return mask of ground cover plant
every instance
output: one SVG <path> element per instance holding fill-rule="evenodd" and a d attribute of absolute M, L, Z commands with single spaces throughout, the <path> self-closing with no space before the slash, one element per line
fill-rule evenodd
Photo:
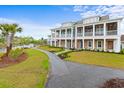
<path fill-rule="evenodd" d="M 30 88 L 41 87 L 45 87 L 46 79 L 47 81 L 47 76 L 49 68 L 49 60 L 47 55 L 37 50 L 31 49 L 25 49 L 24 52 L 27 53 L 28 57 L 26 60 L 20 63 L 6 67 L 2 68 L 0 68 L 0 87 L 3 88 Z"/>
<path fill-rule="evenodd" d="M 75 62 L 83 64 L 89 64 L 101 66 L 110 67 L 115 68 L 124 69 L 124 55 L 122 54 L 109 53 L 101 52 L 84 51 L 74 51 L 76 52 L 72 51 L 74 52 L 70 52 L 66 54 L 67 56 L 64 60 Z"/>
<path fill-rule="evenodd" d="M 56 53 L 59 52 L 63 51 L 64 49 L 59 47 L 49 46 L 40 46 L 41 49 L 46 50 L 50 52 Z"/>

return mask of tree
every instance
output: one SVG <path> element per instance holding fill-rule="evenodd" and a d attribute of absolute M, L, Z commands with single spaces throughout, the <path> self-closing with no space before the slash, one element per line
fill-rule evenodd
<path fill-rule="evenodd" d="M 6 48 L 7 52 L 6 50 L 6 55 L 7 57 L 9 53 L 12 48 L 12 44 L 14 36 L 16 32 L 22 32 L 22 28 L 20 27 L 16 24 L 0 24 L 0 30 L 1 30 L 3 35 L 5 36 L 6 44 L 7 45 Z"/>

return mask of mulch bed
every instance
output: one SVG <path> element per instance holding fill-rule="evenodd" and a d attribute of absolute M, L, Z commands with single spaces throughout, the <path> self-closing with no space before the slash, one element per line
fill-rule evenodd
<path fill-rule="evenodd" d="M 106 81 L 102 87 L 103 88 L 124 88 L 124 79 L 114 78 L 115 79 L 111 79 L 107 81 Z"/>
<path fill-rule="evenodd" d="M 25 53 L 22 53 L 20 56 L 15 59 L 5 56 L 5 55 L 0 58 L 1 59 L 0 62 L 0 68 L 6 67 L 11 65 L 19 63 L 26 60 L 28 57 L 29 56 Z"/>

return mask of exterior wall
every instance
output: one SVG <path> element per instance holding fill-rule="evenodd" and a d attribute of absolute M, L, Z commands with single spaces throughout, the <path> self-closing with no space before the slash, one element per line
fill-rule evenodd
<path fill-rule="evenodd" d="M 88 47 L 87 48 L 88 42 L 88 40 L 84 40 L 84 48 L 87 49 Z"/>
<path fill-rule="evenodd" d="M 77 40 L 77 48 L 80 48 L 80 40 Z"/>
<path fill-rule="evenodd" d="M 63 47 L 64 49 L 65 45 L 65 40 L 61 40 L 61 47 Z"/>
<path fill-rule="evenodd" d="M 67 48 L 71 48 L 71 40 L 67 40 Z"/>
<path fill-rule="evenodd" d="M 72 47 L 73 48 L 75 48 L 75 40 L 73 40 Z"/>
<path fill-rule="evenodd" d="M 56 41 L 56 46 L 59 47 L 59 40 Z"/>
<path fill-rule="evenodd" d="M 94 44 L 95 47 L 93 48 L 103 50 L 104 48 L 104 40 L 102 39 L 98 39 L 94 40 L 94 42 L 95 46 Z M 98 41 L 101 41 L 102 43 L 102 47 L 100 48 L 98 48 Z"/>
<path fill-rule="evenodd" d="M 74 24 L 72 25 L 71 23 L 67 24 L 65 24 L 59 28 L 57 28 L 51 31 L 53 31 L 54 32 L 55 30 L 55 33 L 53 33 L 52 32 L 53 36 L 51 41 L 53 43 L 52 41 L 57 40 L 61 40 L 61 43 L 56 42 L 56 43 L 50 45 L 54 45 L 59 46 L 60 43 L 61 45 L 61 47 L 72 48 L 80 48 L 81 44 L 81 41 L 79 40 L 82 40 L 82 47 L 84 48 L 88 48 L 88 41 L 91 40 L 92 42 L 92 47 L 90 48 L 95 49 L 97 49 L 97 41 L 100 40 L 102 41 L 102 49 L 111 50 L 117 52 L 119 52 L 121 48 L 121 38 L 122 32 L 124 35 L 124 18 L 123 20 L 121 19 L 116 19 L 110 20 L 107 18 L 103 19 L 105 18 L 98 19 L 100 18 L 98 17 L 95 19 L 94 17 L 94 22 L 91 23 L 87 18 L 84 23 L 82 22 L 78 23 L 74 25 Z M 107 25 L 108 23 L 112 23 L 113 22 L 117 22 L 117 34 L 109 35 L 107 35 Z M 87 26 L 93 26 L 93 35 L 91 36 L 85 36 L 85 27 Z M 102 29 L 103 33 L 103 34 L 99 36 L 100 35 L 96 36 L 95 31 L 96 33 L 96 29 L 95 26 L 100 24 L 104 25 L 102 26 L 103 30 Z M 78 27 L 82 27 L 83 31 L 81 32 L 84 32 L 80 35 L 78 32 L 79 35 L 77 35 L 77 29 Z M 113 45 L 113 49 L 107 49 L 110 48 L 112 45 L 107 43 L 110 41 L 113 41 Z M 62 30 L 65 30 L 65 36 L 63 37 L 60 36 L 62 35 L 61 32 Z M 69 33 L 67 33 L 68 28 L 69 29 L 72 31 Z M 100 20 L 102 19 L 102 21 L 98 21 Z M 91 17 L 90 19 L 92 19 Z M 57 32 L 56 34 L 56 30 Z M 59 30 L 60 32 L 58 32 Z M 75 41 L 76 39 L 76 43 Z M 74 41 L 71 41 L 72 40 Z"/>

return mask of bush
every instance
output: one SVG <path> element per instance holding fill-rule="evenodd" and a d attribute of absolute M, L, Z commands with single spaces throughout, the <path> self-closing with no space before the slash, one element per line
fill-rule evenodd
<path fill-rule="evenodd" d="M 10 51 L 9 56 L 10 57 L 15 59 L 21 55 L 22 53 L 23 55 L 23 49 L 16 48 L 18 49 L 12 50 Z"/>
<path fill-rule="evenodd" d="M 58 55 L 61 59 L 64 59 L 69 57 L 68 53 L 71 53 L 73 51 L 69 51 Z"/>
<path fill-rule="evenodd" d="M 124 50 L 123 48 L 120 52 L 120 54 L 124 54 Z"/>

